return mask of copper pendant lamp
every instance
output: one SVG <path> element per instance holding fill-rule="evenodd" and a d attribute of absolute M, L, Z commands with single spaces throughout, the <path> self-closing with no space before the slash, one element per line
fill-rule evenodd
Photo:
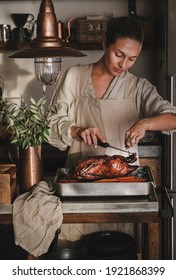
<path fill-rule="evenodd" d="M 58 36 L 58 26 L 53 4 L 51 0 L 42 0 L 40 7 L 39 13 L 37 19 L 37 33 L 36 38 L 32 40 L 28 49 L 23 49 L 14 53 L 8 57 L 13 58 L 34 58 L 36 75 L 42 84 L 49 85 L 54 84 L 60 71 L 61 67 L 61 57 L 82 57 L 86 55 L 79 51 L 70 47 L 67 47 L 63 42 Z"/>

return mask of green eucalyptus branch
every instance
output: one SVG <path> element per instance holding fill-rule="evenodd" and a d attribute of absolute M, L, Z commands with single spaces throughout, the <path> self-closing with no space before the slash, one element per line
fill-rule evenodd
<path fill-rule="evenodd" d="M 58 110 L 60 109 L 60 105 L 50 105 L 47 110 L 45 108 L 46 100 L 44 96 L 36 102 L 32 97 L 30 100 L 30 105 L 28 109 L 26 103 L 25 105 L 24 101 L 21 101 L 21 106 L 19 107 L 16 106 L 9 116 L 10 118 L 9 123 L 7 129 L 11 136 L 11 143 L 17 144 L 20 147 L 25 149 L 32 146 L 40 146 L 47 138 L 49 134 L 49 125 L 50 121 L 47 117 L 49 113 L 53 114 L 57 114 Z"/>
<path fill-rule="evenodd" d="M 10 117 L 13 109 L 12 106 L 11 102 L 10 102 L 6 99 L 5 99 L 2 97 L 0 97 L 0 125 L 4 125 L 5 126 L 9 124 Z"/>

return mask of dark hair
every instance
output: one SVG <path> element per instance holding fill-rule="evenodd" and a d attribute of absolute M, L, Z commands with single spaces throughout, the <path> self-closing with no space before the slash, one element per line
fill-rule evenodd
<path fill-rule="evenodd" d="M 106 43 L 107 47 L 112 44 L 114 44 L 117 39 L 122 38 L 130 38 L 135 40 L 142 44 L 143 42 L 143 32 L 141 27 L 139 23 L 135 20 L 131 18 L 127 17 L 115 17 L 110 20 L 107 25 L 106 38 Z"/>

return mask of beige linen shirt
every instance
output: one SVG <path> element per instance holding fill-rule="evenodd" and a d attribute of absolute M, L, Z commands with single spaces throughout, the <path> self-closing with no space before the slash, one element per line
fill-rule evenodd
<path fill-rule="evenodd" d="M 124 143 L 125 133 L 139 118 L 150 117 L 164 113 L 176 113 L 176 107 L 171 106 L 169 102 L 163 99 L 158 93 L 155 87 L 150 82 L 143 78 L 139 78 L 127 71 L 116 77 L 113 80 L 101 99 L 96 99 L 91 79 L 91 75 L 93 64 L 87 65 L 79 65 L 73 66 L 66 71 L 58 82 L 55 92 L 53 96 L 52 103 L 60 102 L 62 106 L 57 115 L 50 117 L 51 121 L 50 128 L 49 143 L 61 150 L 65 150 L 70 146 L 68 155 L 67 166 L 70 166 L 82 158 L 93 155 L 101 155 L 106 154 L 110 155 L 117 154 L 128 155 L 109 148 L 105 149 L 101 147 L 95 148 L 92 146 L 86 145 L 79 139 L 72 139 L 70 132 L 70 128 L 75 125 L 81 127 L 97 126 L 106 140 L 112 145 L 120 148 L 125 149 Z M 137 146 L 130 149 L 131 152 L 138 152 Z"/>

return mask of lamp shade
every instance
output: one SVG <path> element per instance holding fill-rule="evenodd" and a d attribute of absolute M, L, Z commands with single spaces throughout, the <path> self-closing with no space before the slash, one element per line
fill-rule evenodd
<path fill-rule="evenodd" d="M 19 51 L 17 51 L 9 56 L 11 58 L 27 58 L 46 57 L 82 57 L 86 56 L 86 55 L 79 51 L 70 47 L 68 47 L 62 46 L 64 47 L 52 48 L 51 47 L 45 48 L 36 48 L 38 49 L 33 48 L 23 49 Z"/>

